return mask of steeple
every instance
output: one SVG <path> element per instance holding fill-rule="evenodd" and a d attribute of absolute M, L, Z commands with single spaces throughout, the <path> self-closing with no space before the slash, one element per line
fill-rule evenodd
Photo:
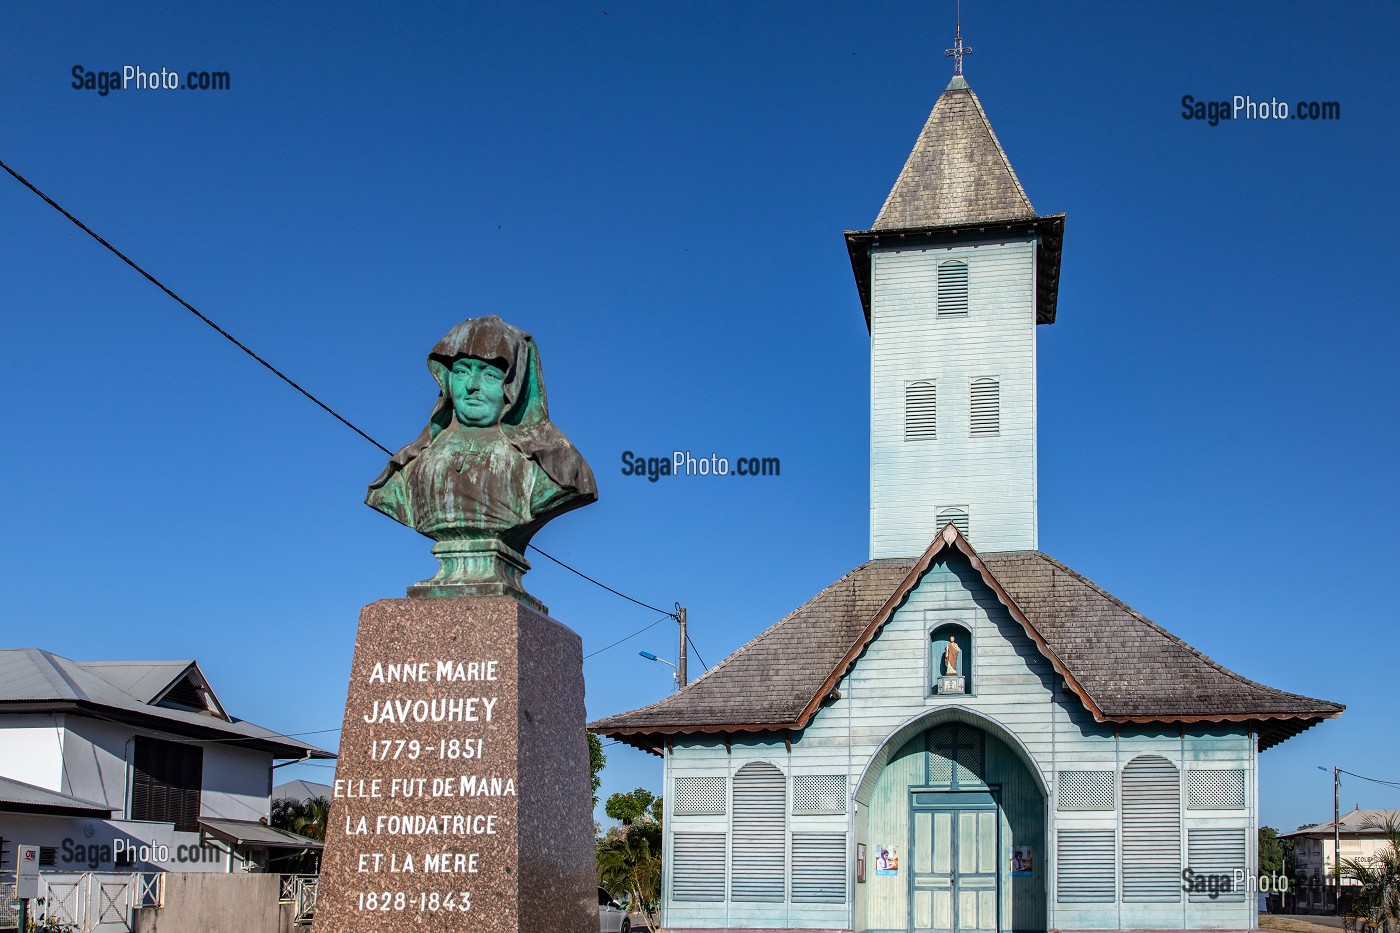
<path fill-rule="evenodd" d="M 936 102 L 904 166 L 873 225 L 874 230 L 977 224 L 997 221 L 1034 219 L 1037 215 L 996 136 L 977 97 L 961 75 L 955 75 Z"/>
<path fill-rule="evenodd" d="M 1035 329 L 1055 320 L 1064 216 L 1038 216 L 992 128 L 979 100 L 959 72 L 941 93 L 870 231 L 847 231 L 848 249 L 871 334 L 871 557 L 916 557 L 949 522 L 982 551 L 1031 550 L 1038 546 Z M 966 54 L 959 31 L 953 57 Z"/>

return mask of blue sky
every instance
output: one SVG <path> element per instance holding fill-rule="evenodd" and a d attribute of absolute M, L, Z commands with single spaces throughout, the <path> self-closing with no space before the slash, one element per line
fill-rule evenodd
<path fill-rule="evenodd" d="M 460 318 L 495 312 L 536 335 L 556 420 L 595 467 L 601 502 L 549 525 L 536 543 L 623 591 L 660 606 L 684 603 L 704 659 L 715 662 L 867 556 L 868 339 L 840 232 L 869 227 L 949 73 L 953 4 L 634 4 L 541 5 L 7 4 L 0 72 L 0 156 L 180 293 L 392 449 L 413 439 L 436 397 L 424 354 Z M 1262 820 L 1286 828 L 1330 816 L 1330 766 L 1400 780 L 1394 711 L 1397 401 L 1400 326 L 1386 220 L 1396 215 L 1400 4 L 985 4 L 965 3 L 966 71 L 1037 210 L 1068 213 L 1058 323 L 1040 330 L 1040 545 L 1229 667 L 1274 686 L 1348 703 L 1349 712 L 1263 755 Z M 0 641 L 82 658 L 196 657 L 235 714 L 290 733 L 339 726 L 358 609 L 431 573 L 426 541 L 361 504 L 384 455 L 280 384 L 9 178 L 0 176 L 3 427 L 10 473 L 0 557 Z M 591 716 L 653 702 L 669 690 L 668 669 L 636 655 L 675 651 L 665 623 L 585 663 Z M 595 651 L 655 617 L 538 560 L 527 585 Z M 646 481 L 620 475 L 622 451 L 664 456 L 674 449 L 782 457 L 781 478 Z M 70 88 L 73 65 L 229 71 L 230 90 L 96 94 Z M 1181 119 L 1181 97 L 1339 101 L 1337 122 L 1203 123 Z M 603 792 L 660 784 L 660 760 L 613 745 Z M 1348 781 L 1342 805 L 1400 807 L 1400 791 Z M 298 766 L 278 773 L 326 781 L 330 769 Z"/>

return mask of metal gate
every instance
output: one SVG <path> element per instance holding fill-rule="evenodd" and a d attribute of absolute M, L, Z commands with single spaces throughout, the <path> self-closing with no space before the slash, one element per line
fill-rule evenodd
<path fill-rule="evenodd" d="M 80 933 L 129 933 L 132 929 L 132 912 L 135 907 L 159 906 L 161 902 L 163 874 L 159 873 L 121 873 L 85 872 L 81 873 L 42 873 L 40 877 L 39 918 L 70 926 Z"/>

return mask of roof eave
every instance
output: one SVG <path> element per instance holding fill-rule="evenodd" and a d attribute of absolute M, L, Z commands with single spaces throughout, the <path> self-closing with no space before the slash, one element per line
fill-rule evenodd
<path fill-rule="evenodd" d="M 1038 234 L 1036 287 L 1037 297 L 1036 319 L 1038 324 L 1054 324 L 1056 317 L 1065 213 L 1026 218 L 1012 218 L 951 225 L 845 231 L 844 235 L 868 330 L 871 323 L 871 270 L 870 249 L 881 245 L 941 244 L 957 239 L 964 240 Z"/>

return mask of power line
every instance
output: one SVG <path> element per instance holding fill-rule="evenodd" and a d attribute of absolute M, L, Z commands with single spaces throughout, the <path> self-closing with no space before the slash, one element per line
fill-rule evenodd
<path fill-rule="evenodd" d="M 1391 787 L 1400 788 L 1400 782 L 1390 781 L 1368 777 L 1338 768 L 1339 773 L 1348 775 L 1356 778 Z"/>
<path fill-rule="evenodd" d="M 696 653 L 696 660 L 700 662 L 700 667 L 703 667 L 706 671 L 710 670 L 710 665 L 704 663 L 704 658 L 700 656 L 700 649 L 696 645 L 696 641 L 691 637 L 689 632 L 686 632 L 686 643 L 690 643 L 690 649 Z"/>
<path fill-rule="evenodd" d="M 387 455 L 393 456 L 393 452 L 275 367 L 265 359 L 224 329 L 98 234 L 1 159 L 0 167 L 87 234 L 167 295 L 299 393 Z M 645 608 L 658 612 L 665 612 L 602 583 L 531 544 L 529 548 L 584 579 L 618 596 Z"/>
<path fill-rule="evenodd" d="M 619 645 L 654 627 L 663 621 L 673 617 L 668 613 L 664 613 L 662 616 L 643 628 L 636 631 L 604 647 L 590 653 L 584 656 L 585 660 Z"/>

